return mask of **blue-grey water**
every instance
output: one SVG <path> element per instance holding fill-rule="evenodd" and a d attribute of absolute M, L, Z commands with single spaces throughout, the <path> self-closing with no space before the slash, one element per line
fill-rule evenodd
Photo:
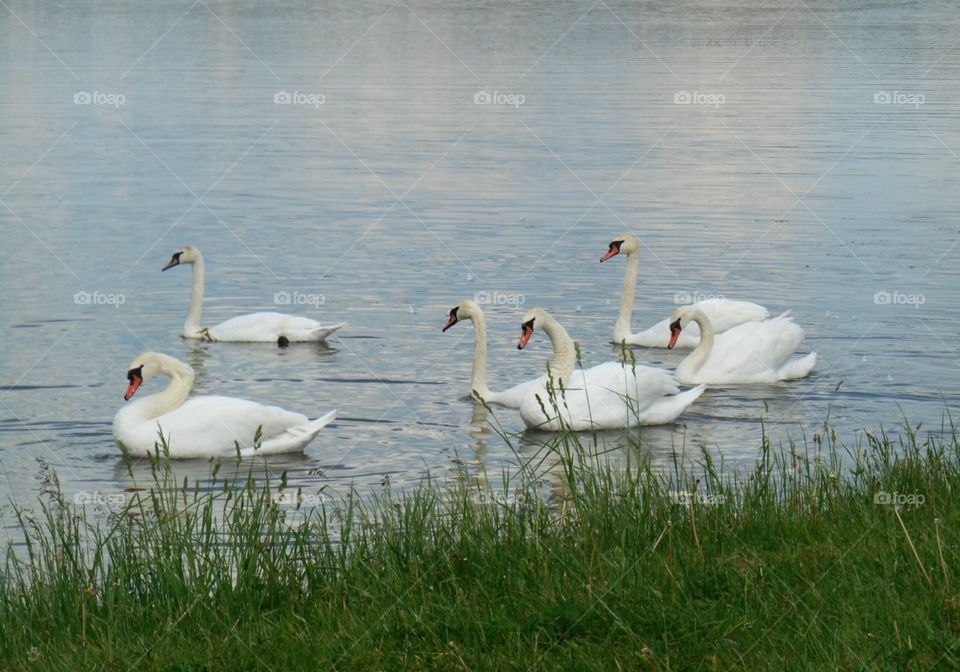
<path fill-rule="evenodd" d="M 495 477 L 517 458 L 466 400 L 472 343 L 469 324 L 440 334 L 448 312 L 461 298 L 489 297 L 491 387 L 498 389 L 541 373 L 549 346 L 541 334 L 525 352 L 515 350 L 521 308 L 541 305 L 554 313 L 582 345 L 585 365 L 607 361 L 625 264 L 596 262 L 611 240 L 629 229 L 644 242 L 635 328 L 669 317 L 677 294 L 753 299 L 775 312 L 790 309 L 821 358 L 812 377 L 792 384 L 709 391 L 676 425 L 643 434 L 653 461 L 667 462 L 673 448 L 706 446 L 733 465 L 752 463 L 760 446 L 761 417 L 776 440 L 813 432 L 827 418 L 848 441 L 860 428 L 894 427 L 902 415 L 936 428 L 960 391 L 957 263 L 960 258 L 960 15 L 950 3 L 881 1 L 559 2 L 163 2 L 56 3 L 7 0 L 0 8 L 0 281 L 2 285 L 0 385 L 0 497 L 28 501 L 40 490 L 38 459 L 53 465 L 68 493 L 119 493 L 130 483 L 110 433 L 132 359 L 147 348 L 173 355 L 197 369 L 196 392 L 239 396 L 317 415 L 336 406 L 341 415 L 302 455 L 270 462 L 312 492 L 413 482 L 462 464 Z M 178 337 L 188 306 L 189 269 L 159 272 L 176 246 L 198 245 L 207 260 L 206 324 L 254 310 L 274 310 L 276 292 L 303 297 L 299 311 L 322 320 L 350 322 L 326 347 L 190 343 Z M 644 360 L 673 368 L 683 354 L 650 350 Z M 497 418 L 508 431 L 523 429 L 516 412 L 502 411 Z M 177 466 L 190 476 L 207 473 L 202 463 Z M 139 394 L 160 390 L 162 381 L 150 381 Z"/>

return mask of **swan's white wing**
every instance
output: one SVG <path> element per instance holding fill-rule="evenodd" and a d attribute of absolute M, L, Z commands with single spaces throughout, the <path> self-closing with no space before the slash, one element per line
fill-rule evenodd
<path fill-rule="evenodd" d="M 777 379 L 776 372 L 799 348 L 804 338 L 804 331 L 789 318 L 781 316 L 764 322 L 751 322 L 737 326 L 717 336 L 707 361 L 697 374 L 700 379 L 715 382 L 745 382 Z"/>
<path fill-rule="evenodd" d="M 324 325 L 317 321 L 309 318 L 272 312 L 260 312 L 235 317 L 225 321 L 209 329 L 209 333 L 215 340 L 224 341 L 261 342 L 277 342 L 282 336 L 290 342 L 320 341 L 346 324 Z"/>
<path fill-rule="evenodd" d="M 671 336 L 670 327 L 670 319 L 666 318 L 647 329 L 630 335 L 625 341 L 629 345 L 634 345 L 646 347 L 667 348 Z M 674 348 L 694 348 L 699 342 L 700 334 L 699 327 L 694 322 L 683 329 Z"/>
<path fill-rule="evenodd" d="M 489 403 L 494 403 L 509 408 L 519 408 L 523 401 L 527 396 L 529 391 L 537 387 L 542 387 L 546 378 L 545 375 L 538 378 L 529 380 L 519 384 L 500 392 L 491 392 L 485 400 Z"/>
<path fill-rule="evenodd" d="M 716 298 L 702 301 L 691 305 L 702 310 L 707 316 L 717 334 L 724 332 L 736 326 L 749 322 L 766 320 L 771 315 L 767 309 L 755 303 Z M 629 344 L 650 347 L 666 348 L 670 339 L 670 318 L 665 318 L 646 330 L 633 334 L 625 341 Z M 691 348 L 696 346 L 700 339 L 699 325 L 693 322 L 683 329 L 674 348 Z"/>
<path fill-rule="evenodd" d="M 584 370 L 575 371 L 561 395 L 557 393 L 552 404 L 542 384 L 530 390 L 521 407 L 521 415 L 528 427 L 555 431 L 559 426 L 555 419 L 557 407 L 567 426 L 576 430 L 621 428 L 654 422 L 658 423 L 671 421 L 703 391 L 684 399 L 675 409 L 658 408 L 656 404 L 677 393 L 679 388 L 672 374 L 664 370 L 642 365 L 633 366 L 610 362 Z M 539 394 L 551 418 L 548 422 L 533 394 Z M 669 419 L 667 410 L 676 410 Z"/>
<path fill-rule="evenodd" d="M 154 432 L 158 423 L 169 440 L 172 454 L 178 457 L 204 456 L 231 453 L 235 451 L 235 441 L 242 449 L 252 446 L 257 429 L 262 426 L 262 435 L 264 443 L 294 427 L 307 424 L 309 420 L 304 414 L 288 411 L 276 406 L 267 406 L 255 402 L 223 396 L 200 396 L 189 399 L 180 407 L 145 424 L 152 425 Z"/>
<path fill-rule="evenodd" d="M 708 318 L 716 333 L 722 333 L 736 326 L 750 322 L 760 322 L 769 318 L 771 313 L 765 308 L 756 303 L 717 298 L 705 300 L 692 305 L 700 309 Z"/>

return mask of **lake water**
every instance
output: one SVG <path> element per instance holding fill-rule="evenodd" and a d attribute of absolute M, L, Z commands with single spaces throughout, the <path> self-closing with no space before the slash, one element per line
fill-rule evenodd
<path fill-rule="evenodd" d="M 821 359 L 812 377 L 791 384 L 710 391 L 676 425 L 643 434 L 654 462 L 669 462 L 672 448 L 706 446 L 732 465 L 752 464 L 760 446 L 761 417 L 776 441 L 812 433 L 827 417 L 849 443 L 860 428 L 894 427 L 902 415 L 935 428 L 960 393 L 957 262 L 960 258 L 960 15 L 949 3 L 833 2 L 446 2 L 250 3 L 195 2 L 71 4 L 10 0 L 0 11 L 0 224 L 3 232 L 0 391 L 0 497 L 28 501 L 40 490 L 38 459 L 55 467 L 68 493 L 118 493 L 130 483 L 110 433 L 130 362 L 147 348 L 175 356 L 197 369 L 196 392 L 239 396 L 317 415 L 336 406 L 341 414 L 302 455 L 270 460 L 310 492 L 414 483 L 426 473 L 447 473 L 459 463 L 495 477 L 517 457 L 475 414 L 467 394 L 473 331 L 466 323 L 440 334 L 448 312 L 460 299 L 487 296 L 492 389 L 539 375 L 550 348 L 542 333 L 524 353 L 515 350 L 521 308 L 545 306 L 580 340 L 588 366 L 608 360 L 625 262 L 596 263 L 610 241 L 630 229 L 644 242 L 634 328 L 670 316 L 677 293 L 747 299 L 795 315 Z M 254 310 L 274 310 L 278 291 L 301 297 L 300 313 L 350 324 L 326 346 L 199 344 L 181 340 L 191 278 L 187 268 L 160 273 L 175 247 L 197 245 L 207 259 L 206 324 Z M 649 350 L 642 359 L 673 368 L 683 354 Z M 515 411 L 497 417 L 510 432 L 523 427 Z M 203 462 L 176 467 L 190 477 L 207 473 Z M 140 394 L 159 391 L 162 381 L 151 381 Z"/>

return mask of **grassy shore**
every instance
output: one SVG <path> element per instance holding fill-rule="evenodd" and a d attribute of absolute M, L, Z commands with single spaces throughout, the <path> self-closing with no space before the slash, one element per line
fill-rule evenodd
<path fill-rule="evenodd" d="M 215 491 L 184 488 L 161 458 L 154 466 L 155 479 L 123 511 L 104 520 L 65 502 L 54 482 L 37 513 L 19 517 L 26 548 L 9 554 L 0 591 L 0 669 L 214 669 L 725 670 L 951 670 L 960 667 L 960 447 L 955 429 L 935 437 L 905 428 L 896 439 L 867 433 L 856 447 L 844 448 L 827 428 L 801 446 L 758 446 L 758 464 L 749 474 L 725 474 L 704 453 L 663 475 L 639 459 L 625 465 L 595 454 L 592 439 L 565 433 L 543 448 L 552 487 L 544 487 L 544 474 L 530 466 L 495 493 L 468 478 L 433 480 L 406 494 L 352 496 L 324 509 L 291 511 L 272 503 L 284 483 L 218 478 Z"/>

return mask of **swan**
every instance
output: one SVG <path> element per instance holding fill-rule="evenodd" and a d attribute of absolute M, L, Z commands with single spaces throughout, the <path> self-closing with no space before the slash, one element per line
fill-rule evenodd
<path fill-rule="evenodd" d="M 302 414 L 241 399 L 221 396 L 198 396 L 187 399 L 194 380 L 194 370 L 188 365 L 164 354 L 145 352 L 131 364 L 127 374 L 129 385 L 124 398 L 128 402 L 144 381 L 158 375 L 170 377 L 170 383 L 163 391 L 139 399 L 123 407 L 113 419 L 113 436 L 134 458 L 154 454 L 159 430 L 168 440 L 170 458 L 196 458 L 236 454 L 238 443 L 243 456 L 299 452 L 336 416 L 336 409 L 313 421 Z M 262 444 L 254 451 L 254 436 L 260 430 Z"/>
<path fill-rule="evenodd" d="M 160 270 L 165 271 L 178 265 L 189 264 L 193 266 L 193 280 L 189 310 L 182 334 L 183 338 L 196 338 L 211 341 L 246 342 L 273 342 L 282 347 L 294 342 L 311 342 L 322 341 L 347 323 L 324 325 L 310 318 L 271 312 L 258 312 L 232 318 L 212 327 L 201 327 L 201 317 L 204 289 L 204 266 L 203 257 L 198 248 L 188 245 L 174 251 L 169 263 Z"/>
<path fill-rule="evenodd" d="M 493 392 L 488 388 L 486 377 L 487 355 L 487 341 L 485 316 L 480 306 L 471 300 L 464 300 L 450 310 L 448 321 L 441 331 L 445 332 L 460 321 L 469 320 L 473 322 L 474 332 L 474 353 L 471 378 L 471 391 L 480 397 L 485 403 L 493 403 L 510 408 L 519 408 L 527 390 L 532 386 L 543 381 L 546 376 L 521 383 L 502 392 Z"/>
<path fill-rule="evenodd" d="M 670 318 L 670 342 L 667 347 L 672 348 L 684 329 L 694 323 L 699 325 L 702 337 L 699 344 L 677 367 L 676 378 L 686 384 L 769 383 L 806 377 L 816 364 L 817 355 L 814 351 L 800 358 L 790 359 L 804 340 L 804 330 L 786 313 L 767 321 L 744 323 L 717 335 L 706 312 L 695 306 L 679 307 Z"/>
<path fill-rule="evenodd" d="M 639 240 L 631 234 L 624 234 L 609 244 L 609 249 L 599 260 L 603 262 L 621 253 L 627 255 L 627 268 L 619 313 L 614 330 L 614 343 L 650 347 L 666 348 L 670 337 L 669 320 L 664 320 L 643 331 L 631 334 L 631 316 L 633 310 L 639 264 Z M 716 333 L 721 333 L 732 327 L 747 322 L 767 320 L 770 316 L 769 310 L 755 303 L 717 298 L 712 298 L 693 304 L 705 312 L 713 323 Z M 696 347 L 700 339 L 699 328 L 694 324 L 682 333 L 675 347 L 688 348 Z"/>
<path fill-rule="evenodd" d="M 563 426 L 574 430 L 607 429 L 671 423 L 704 392 L 706 386 L 699 386 L 681 393 L 673 375 L 667 371 L 643 365 L 631 365 L 609 362 L 584 370 L 575 370 L 575 345 L 566 330 L 543 309 L 534 308 L 523 315 L 521 336 L 517 346 L 521 350 L 529 343 L 536 326 L 544 330 L 553 345 L 553 357 L 548 364 L 548 379 L 528 389 L 519 410 L 526 427 L 549 431 L 559 431 Z M 556 416 L 559 407 L 562 421 Z M 544 410 L 552 415 L 548 418 Z"/>

